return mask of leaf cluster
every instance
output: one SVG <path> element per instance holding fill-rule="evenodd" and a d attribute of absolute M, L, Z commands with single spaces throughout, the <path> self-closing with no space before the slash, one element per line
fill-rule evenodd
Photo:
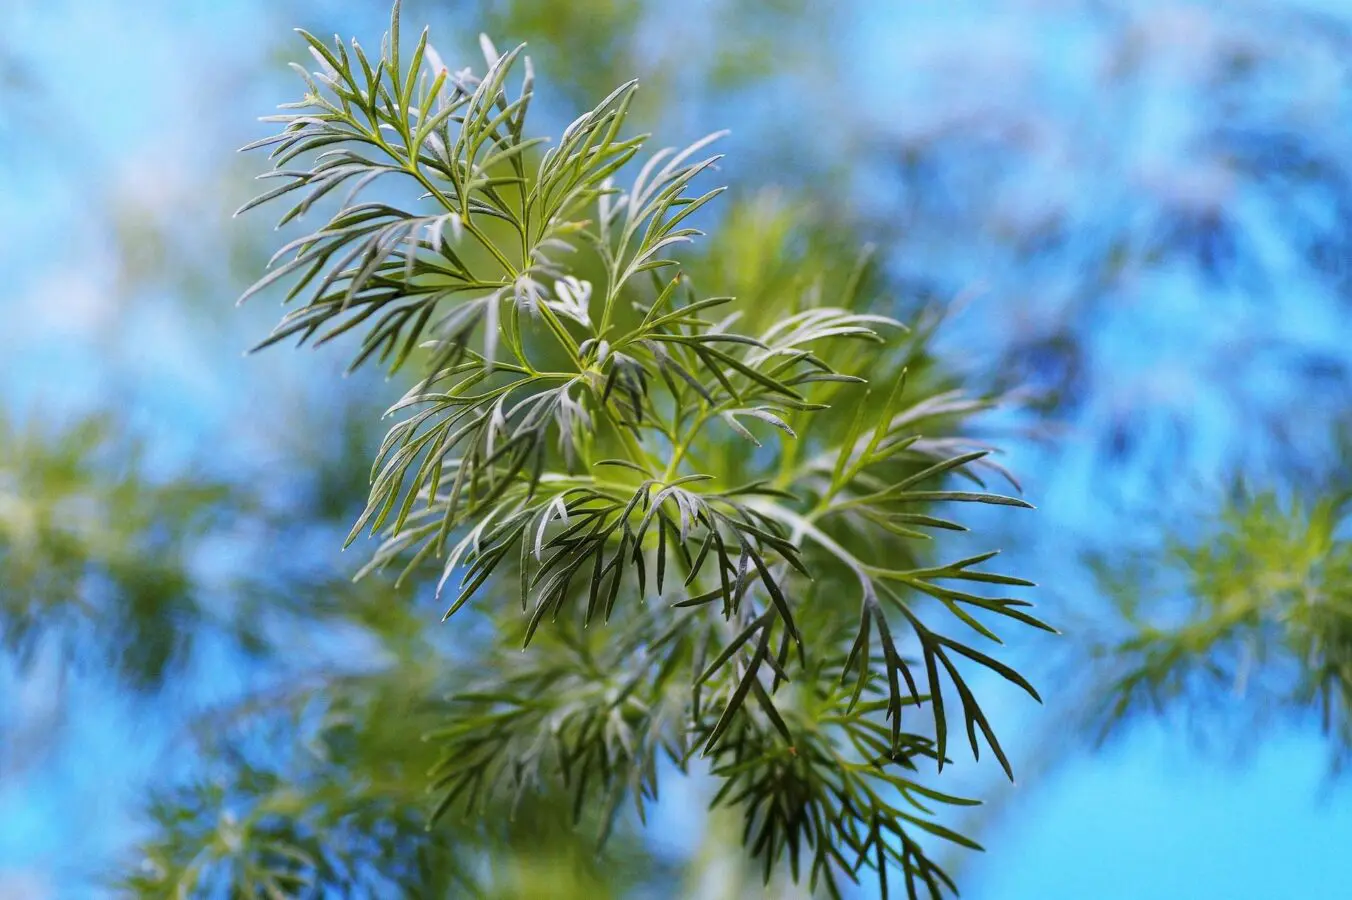
<path fill-rule="evenodd" d="M 284 245 L 271 272 L 245 295 L 290 280 L 285 302 L 300 302 L 266 341 L 327 342 L 349 333 L 359 341 L 353 366 L 379 359 L 391 373 L 417 369 L 374 464 L 369 499 L 348 540 L 371 530 L 381 542 L 364 574 L 400 562 L 405 577 L 437 564 L 441 590 L 454 586 L 446 618 L 474 610 L 528 651 L 516 665 L 497 658 L 428 738 L 446 749 L 433 777 L 441 811 L 485 812 L 491 802 L 567 787 L 577 815 L 598 810 L 607 824 L 626 796 L 641 809 L 657 795 L 659 755 L 682 770 L 702 756 L 720 787 L 714 801 L 744 813 L 746 848 L 770 878 L 783 861 L 836 894 L 840 876 L 899 868 L 910 896 L 952 888 L 915 835 L 971 843 L 940 825 L 924 802 L 962 803 L 910 779 L 920 759 L 946 764 L 950 712 L 959 713 L 974 755 L 984 741 L 1007 771 L 1011 766 L 963 670 L 980 666 L 1038 695 L 1016 670 L 936 625 L 931 613 L 943 611 L 987 641 L 997 618 L 1050 631 L 1015 598 L 981 596 L 972 585 L 1029 586 L 1026 580 L 977 568 L 996 554 L 911 566 L 913 541 L 966 528 L 934 513 L 936 504 L 979 503 L 1026 508 L 1024 501 L 986 490 L 981 471 L 1004 472 L 968 440 L 920 435 L 921 423 L 949 428 L 991 404 L 940 391 L 911 402 L 889 340 L 906 331 L 899 321 L 860 309 L 866 259 L 824 301 L 822 285 L 782 299 L 772 315 L 699 290 L 673 251 L 699 236 L 704 207 L 722 192 L 691 187 L 719 158 L 702 154 L 717 135 L 640 159 L 646 136 L 623 136 L 636 84 L 623 85 L 572 123 L 552 146 L 524 130 L 536 76 L 521 46 L 502 54 L 484 37 L 485 74 L 448 70 L 423 33 L 411 55 L 401 58 L 398 7 L 378 56 L 302 33 L 321 71 L 305 73 L 307 95 L 280 117 L 281 131 L 250 146 L 270 148 L 281 184 L 244 207 L 288 199 L 281 225 L 303 217 L 342 184 L 350 189 L 323 226 Z M 358 200 L 372 182 L 388 178 L 414 190 L 416 204 Z M 903 728 L 903 712 L 924 709 L 927 721 Z M 866 391 L 866 374 L 882 373 L 885 391 Z M 973 490 L 948 489 L 948 477 L 969 478 Z"/>

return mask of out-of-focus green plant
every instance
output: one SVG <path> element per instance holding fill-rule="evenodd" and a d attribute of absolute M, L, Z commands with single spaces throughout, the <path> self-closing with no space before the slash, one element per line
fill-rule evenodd
<path fill-rule="evenodd" d="M 153 836 L 141 845 L 138 865 L 116 881 L 123 892 L 138 897 L 231 896 L 316 896 L 326 891 L 350 897 L 560 896 L 619 897 L 633 882 L 625 873 L 658 878 L 663 870 L 648 860 L 608 873 L 590 850 L 590 839 L 573 828 L 566 803 L 547 796 L 525 798 L 508 823 L 505 810 L 429 841 L 425 826 L 425 772 L 437 760 L 437 748 L 419 738 L 454 712 L 442 695 L 447 683 L 434 658 L 404 656 L 398 665 L 372 673 L 343 673 L 287 687 L 260 711 L 237 711 L 239 722 L 213 715 L 199 722 L 198 744 L 210 762 L 195 782 L 157 790 L 149 807 Z M 639 851 L 631 834 L 622 836 L 609 862 L 625 863 Z"/>
<path fill-rule="evenodd" d="M 227 511 L 227 488 L 203 478 L 157 482 L 146 476 L 138 445 L 117 433 L 113 417 L 92 415 L 66 427 L 44 427 L 36 422 L 22 425 L 0 416 L 0 640 L 24 668 L 46 636 L 61 644 L 64 665 L 91 664 L 117 673 L 129 685 L 143 691 L 159 687 L 188 648 L 194 634 L 214 619 L 201 603 L 189 562 L 196 543 Z"/>
<path fill-rule="evenodd" d="M 448 69 L 422 37 L 410 55 L 400 42 L 397 12 L 379 55 L 305 36 L 320 67 L 278 134 L 253 146 L 271 146 L 283 184 L 248 205 L 294 196 L 284 225 L 342 186 L 348 194 L 322 228 L 287 244 L 255 291 L 288 279 L 295 308 L 265 343 L 362 335 L 353 366 L 378 358 L 396 372 L 415 359 L 425 363 L 377 457 L 369 503 L 351 537 L 368 527 L 384 534 L 368 573 L 397 560 L 414 577 L 434 558 L 455 595 L 448 612 L 486 619 L 478 659 L 424 732 L 441 756 L 432 773 L 437 812 L 463 811 L 474 830 L 508 807 L 563 792 L 576 820 L 595 820 L 602 844 L 625 803 L 640 815 L 657 794 L 660 758 L 682 770 L 703 756 L 720 786 L 713 803 L 736 810 L 746 823 L 742 840 L 768 879 L 781 868 L 829 889 L 871 867 L 886 893 L 889 869 L 900 870 L 909 894 L 953 886 L 924 850 L 930 837 L 976 846 L 938 822 L 932 804 L 966 804 L 919 781 L 919 762 L 947 763 L 950 715 L 962 722 L 974 755 L 984 740 L 1008 773 L 1009 763 L 963 672 L 979 665 L 1038 695 L 1016 671 L 936 624 L 942 611 L 989 640 L 991 616 L 1045 629 L 1022 600 L 986 597 L 953 584 L 1028 585 L 1019 578 L 977 570 L 994 552 L 936 565 L 917 562 L 914 541 L 965 528 L 931 512 L 937 502 L 1027 503 L 985 491 L 977 466 L 1000 473 L 984 448 L 950 434 L 992 402 L 905 381 L 916 346 L 892 340 L 903 324 L 863 310 L 864 261 L 833 284 L 814 275 L 805 290 L 752 303 L 701 293 L 670 252 L 697 236 L 698 212 L 722 191 L 686 192 L 718 159 L 696 155 L 715 138 L 650 157 L 625 190 L 614 186 L 645 141 L 621 133 L 637 85 L 625 84 L 572 124 L 549 150 L 524 130 L 535 74 L 520 48 L 501 54 L 484 38 L 485 75 Z M 236 840 L 228 871 L 282 880 L 258 860 L 271 851 Z M 412 185 L 419 205 L 356 199 L 376 179 Z M 309 847 L 305 852 L 318 889 L 338 885 Z M 977 490 L 945 488 L 948 476 L 967 477 Z"/>
<path fill-rule="evenodd" d="M 551 87 L 578 105 L 593 102 L 621 81 L 635 76 L 642 78 L 645 90 L 630 108 L 643 122 L 659 122 L 676 105 L 743 88 L 802 66 L 838 18 L 829 10 L 801 0 L 712 0 L 695 17 L 678 8 L 637 0 L 583 0 L 563 5 L 514 0 L 481 0 L 475 11 L 489 34 L 508 34 L 530 44 L 551 73 Z M 689 65 L 690 44 L 697 42 L 703 59 L 699 65 Z"/>
<path fill-rule="evenodd" d="M 1095 562 L 1118 614 L 1090 649 L 1093 669 L 1105 673 L 1088 693 L 1100 738 L 1108 737 L 1135 715 L 1180 715 L 1212 725 L 1227 717 L 1314 716 L 1330 739 L 1335 766 L 1344 764 L 1352 751 L 1352 541 L 1347 532 L 1347 494 L 1329 494 L 1312 502 L 1282 501 L 1274 493 L 1236 489 L 1226 507 L 1193 538 L 1169 537 L 1163 550 Z"/>

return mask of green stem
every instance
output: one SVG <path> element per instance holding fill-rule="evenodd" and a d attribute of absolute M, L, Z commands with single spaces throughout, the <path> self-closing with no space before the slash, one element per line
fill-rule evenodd
<path fill-rule="evenodd" d="M 598 339 L 603 339 L 608 331 L 614 300 L 618 298 L 621 286 L 617 283 L 618 275 L 618 260 L 607 268 L 607 291 L 600 323 L 597 330 Z"/>
<path fill-rule="evenodd" d="M 402 165 L 407 173 L 411 175 L 449 212 L 458 213 L 461 217 L 461 223 L 466 232 L 472 235 L 496 260 L 502 267 L 509 278 L 515 279 L 519 273 L 506 257 L 469 218 L 467 206 L 467 201 L 458 209 L 432 181 L 427 178 L 417 163 L 416 156 L 410 147 L 408 155 L 400 155 L 384 139 L 376 128 L 366 135 L 394 160 Z"/>
<path fill-rule="evenodd" d="M 579 345 L 550 308 L 542 301 L 539 305 L 539 312 L 560 342 L 569 353 L 571 358 L 580 371 L 585 369 L 579 350 Z"/>
<path fill-rule="evenodd" d="M 507 258 L 487 236 L 483 234 L 467 215 L 462 215 L 462 225 L 467 233 L 471 234 L 495 259 L 501 266 L 509 278 L 514 280 L 519 273 Z M 426 185 L 430 187 L 430 182 L 418 172 L 419 179 Z"/>
<path fill-rule="evenodd" d="M 684 440 L 674 445 L 672 460 L 666 472 L 665 478 L 670 479 L 676 472 L 676 468 L 680 462 L 686 455 L 692 442 L 704 425 L 715 415 L 730 410 L 737 401 L 729 399 L 710 407 L 705 402 L 701 400 L 701 412 L 692 422 Z"/>
<path fill-rule="evenodd" d="M 684 440 L 674 443 L 672 457 L 663 475 L 663 480 L 668 481 L 676 474 L 679 464 L 685 456 L 689 448 L 690 443 L 715 410 L 706 407 L 693 422 Z"/>
<path fill-rule="evenodd" d="M 652 471 L 654 461 L 643 449 L 633 434 L 619 422 L 607 404 L 603 403 L 593 388 L 592 394 L 597 400 L 602 413 L 610 425 L 618 434 L 630 461 L 638 465 L 648 471 Z"/>

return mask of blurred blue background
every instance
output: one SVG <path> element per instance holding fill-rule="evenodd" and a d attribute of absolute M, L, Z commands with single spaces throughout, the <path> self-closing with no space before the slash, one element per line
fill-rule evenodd
<path fill-rule="evenodd" d="M 953 366 L 978 385 L 1025 384 L 1036 402 L 993 420 L 1038 516 L 988 520 L 1019 567 L 1042 583 L 1049 618 L 1094 617 L 1103 605 L 1082 554 L 1157 545 L 1169 528 L 1217 505 L 1235 474 L 1289 495 L 1347 483 L 1337 430 L 1352 412 L 1352 5 L 1340 2 L 1118 3 L 1065 0 L 928 3 L 583 3 L 566 15 L 558 4 L 408 2 L 406 23 L 431 22 L 443 57 L 467 56 L 479 28 L 506 27 L 498 42 L 530 37 L 540 70 L 561 75 L 536 128 L 566 123 L 614 70 L 654 81 L 649 123 L 672 142 L 732 124 L 725 175 L 740 195 L 765 190 L 785 204 L 833 204 L 861 235 L 881 241 L 887 273 L 913 297 L 961 301 L 937 342 Z M 303 56 L 289 26 L 377 38 L 389 12 L 383 3 L 7 0 L 0 10 L 0 349 L 5 374 L 0 409 L 12 432 L 50 434 L 90 413 L 109 413 L 112 433 L 140 441 L 138 471 L 153 484 L 185 476 L 258 486 L 272 510 L 315 499 L 303 466 L 341 448 L 297 449 L 302 418 L 337 434 L 348 408 L 378 409 L 366 377 L 333 391 L 333 355 L 280 352 L 242 358 L 276 313 L 268 301 L 236 310 L 233 301 L 259 268 L 273 235 L 229 215 L 250 193 L 255 163 L 233 150 L 266 132 L 254 119 L 296 93 L 284 61 Z M 1049 706 L 993 713 L 1017 752 L 1018 787 L 999 792 L 980 828 L 987 855 L 962 862 L 963 895 L 977 899 L 1348 897 L 1352 792 L 1328 771 L 1328 740 L 1304 718 L 1279 716 L 1256 729 L 1190 729 L 1176 718 L 1137 722 L 1100 750 L 1081 742 L 1057 701 L 1077 690 L 1075 670 L 1057 669 L 1038 680 Z M 235 572 L 267 557 L 270 535 L 224 528 L 182 550 L 205 615 L 188 665 L 162 693 L 130 692 L 93 666 L 73 666 L 50 636 L 0 668 L 0 899 L 98 896 L 94 879 L 146 831 L 137 805 L 148 782 L 193 772 L 194 755 L 177 732 L 184 713 L 244 694 L 333 650 L 306 636 L 284 662 L 255 660 L 233 636 L 253 612 L 228 585 Z M 0 518 L 21 516 L 25 470 L 17 438 L 0 453 Z M 289 564 L 322 568 L 341 540 L 342 525 L 314 532 Z M 437 613 L 426 596 L 411 599 L 419 616 Z M 577 60 L 591 39 L 598 59 Z M 965 775 L 983 793 L 995 782 Z"/>

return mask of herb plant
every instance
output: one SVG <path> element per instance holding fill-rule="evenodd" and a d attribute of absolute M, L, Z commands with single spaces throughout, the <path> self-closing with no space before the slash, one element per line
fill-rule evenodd
<path fill-rule="evenodd" d="M 320 70 L 305 72 L 306 95 L 273 118 L 282 130 L 247 149 L 270 148 L 278 185 L 244 207 L 286 200 L 283 225 L 342 195 L 327 222 L 280 248 L 270 271 L 245 296 L 281 283 L 293 308 L 263 343 L 356 340 L 353 368 L 378 363 L 409 384 L 373 466 L 369 500 L 347 542 L 371 531 L 380 542 L 361 574 L 393 566 L 415 581 L 436 570 L 448 618 L 477 617 L 524 650 L 477 671 L 427 739 L 443 751 L 431 777 L 431 822 L 513 808 L 541 792 L 566 791 L 577 819 L 597 822 L 601 844 L 626 806 L 641 816 L 673 772 L 702 766 L 718 786 L 712 802 L 743 817 L 742 843 L 769 879 L 780 869 L 838 897 L 842 881 L 872 870 L 884 893 L 899 874 L 909 896 L 939 896 L 954 885 L 932 857 L 935 840 L 977 845 L 940 824 L 937 807 L 974 803 L 927 786 L 922 773 L 949 763 L 958 722 L 975 756 L 985 744 L 1008 774 L 1011 765 L 967 677 L 983 667 L 1039 697 L 1021 674 L 969 641 L 968 631 L 993 642 L 999 618 L 1049 631 L 1021 599 L 985 596 L 982 587 L 1025 587 L 1030 581 L 981 569 L 995 551 L 935 564 L 916 548 L 937 533 L 967 530 L 942 510 L 966 502 L 1028 508 L 1023 500 L 987 491 L 982 474 L 1005 474 L 962 426 L 994 401 L 907 385 L 906 323 L 867 310 L 868 256 L 847 276 L 754 306 L 707 290 L 686 272 L 677 252 L 698 237 L 722 188 L 697 188 L 716 168 L 715 133 L 679 151 L 647 152 L 647 136 L 625 132 L 636 83 L 622 84 L 550 142 L 525 129 L 536 77 L 522 46 L 501 53 L 483 37 L 484 73 L 447 68 L 422 33 L 410 52 L 400 39 L 398 5 L 379 54 L 302 34 Z M 374 183 L 408 200 L 364 199 Z"/>

